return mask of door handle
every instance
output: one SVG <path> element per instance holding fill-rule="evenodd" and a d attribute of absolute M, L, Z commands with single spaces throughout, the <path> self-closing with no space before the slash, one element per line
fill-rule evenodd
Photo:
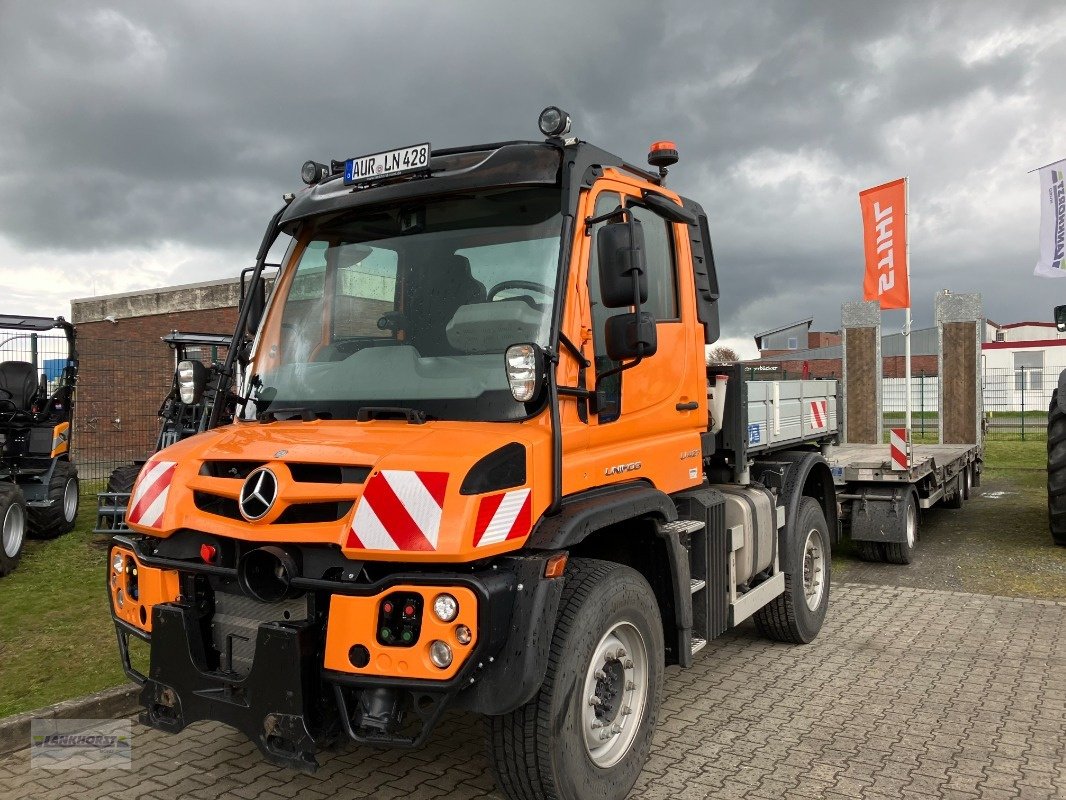
<path fill-rule="evenodd" d="M 675 409 L 680 412 L 697 410 L 700 404 L 696 401 L 690 401 L 692 402 L 681 403 L 675 404 Z"/>

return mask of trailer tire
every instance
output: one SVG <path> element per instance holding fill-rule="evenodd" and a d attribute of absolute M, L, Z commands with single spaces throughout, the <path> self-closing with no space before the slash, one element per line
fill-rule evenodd
<path fill-rule="evenodd" d="M 0 483 L 0 577 L 5 576 L 16 568 L 20 560 L 26 537 L 27 519 L 27 506 L 21 489 L 14 483 Z"/>
<path fill-rule="evenodd" d="M 905 542 L 884 542 L 885 560 L 889 563 L 904 565 L 912 563 L 914 555 L 918 533 L 918 526 L 917 505 L 914 491 L 908 491 L 904 500 L 905 506 L 903 510 L 902 521 L 906 538 Z"/>
<path fill-rule="evenodd" d="M 831 546 L 829 532 L 822 507 L 814 498 L 802 497 L 794 529 L 797 534 L 787 544 L 792 550 L 790 563 L 800 565 L 800 575 L 785 574 L 785 592 L 757 611 L 754 618 L 757 629 L 762 635 L 777 641 L 805 644 L 813 640 L 821 629 L 828 608 L 831 572 Z"/>
<path fill-rule="evenodd" d="M 49 484 L 47 497 L 51 504 L 46 507 L 28 507 L 29 536 L 38 539 L 53 539 L 74 529 L 76 522 L 79 505 L 79 483 L 77 470 L 74 464 L 68 461 L 56 461 Z"/>
<path fill-rule="evenodd" d="M 866 541 L 855 541 L 854 543 L 857 554 L 861 561 L 874 562 L 881 562 L 885 561 L 885 556 L 882 542 Z"/>
<path fill-rule="evenodd" d="M 543 685 L 529 702 L 509 714 L 489 717 L 487 727 L 488 755 L 499 787 L 511 800 L 578 800 L 591 797 L 620 800 L 628 795 L 649 755 L 659 707 L 665 663 L 662 622 L 655 594 L 643 576 L 629 567 L 599 560 L 572 558 L 568 565 Z M 601 744 L 598 737 L 617 726 L 622 730 Z M 604 718 L 611 725 L 592 728 L 605 705 Z M 621 713 L 630 703 L 641 706 L 629 715 Z M 602 701 L 597 710 L 588 702 L 594 697 Z M 620 642 L 625 653 L 619 658 L 615 645 Z"/>
<path fill-rule="evenodd" d="M 1047 456 L 1047 486 L 1049 527 L 1053 542 L 1060 546 L 1066 546 L 1066 416 L 1058 403 L 1058 388 L 1053 392 L 1048 415 Z"/>

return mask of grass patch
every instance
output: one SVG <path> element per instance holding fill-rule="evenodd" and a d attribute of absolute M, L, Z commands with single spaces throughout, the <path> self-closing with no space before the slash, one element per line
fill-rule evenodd
<path fill-rule="evenodd" d="M 27 540 L 20 565 L 0 583 L 0 718 L 124 683 L 105 587 L 106 550 L 91 544 L 91 530 L 95 523 L 96 495 L 83 494 L 75 531 L 51 541 Z"/>

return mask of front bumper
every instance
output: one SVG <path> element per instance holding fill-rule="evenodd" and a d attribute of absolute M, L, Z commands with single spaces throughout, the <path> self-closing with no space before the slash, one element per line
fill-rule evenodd
<path fill-rule="evenodd" d="M 255 630 L 254 660 L 242 675 L 228 668 L 211 642 L 212 607 L 194 587 L 199 584 L 226 582 L 231 578 L 218 567 L 205 567 L 188 562 L 180 564 L 181 591 L 177 598 L 152 605 L 148 625 L 139 627 L 113 612 L 124 671 L 141 686 L 142 723 L 174 734 L 198 720 L 220 721 L 244 733 L 271 762 L 308 772 L 316 768 L 315 752 L 345 732 L 355 742 L 412 748 L 426 741 L 442 711 L 451 705 L 490 714 L 505 713 L 529 700 L 542 681 L 563 579 L 543 579 L 545 556 L 499 558 L 489 569 L 464 573 L 397 573 L 370 584 L 315 580 L 308 590 L 310 614 L 302 621 L 264 620 Z M 445 680 L 326 668 L 329 612 L 333 599 L 375 598 L 401 586 L 464 587 L 478 598 L 476 639 L 462 665 Z M 113 543 L 134 552 L 144 571 L 177 567 L 172 559 L 155 557 L 141 540 L 119 536 Z M 140 674 L 130 662 L 130 636 L 150 642 L 149 674 Z"/>

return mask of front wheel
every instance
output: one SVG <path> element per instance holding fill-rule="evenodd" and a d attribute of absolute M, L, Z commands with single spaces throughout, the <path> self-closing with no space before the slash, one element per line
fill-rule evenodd
<path fill-rule="evenodd" d="M 27 523 L 27 507 L 22 491 L 17 485 L 10 483 L 0 483 L 0 577 L 12 572 L 20 561 L 25 539 Z"/>
<path fill-rule="evenodd" d="M 804 497 L 800 503 L 794 535 L 787 542 L 792 570 L 785 574 L 785 591 L 755 613 L 756 628 L 765 636 L 774 640 L 802 644 L 812 641 L 821 629 L 828 608 L 831 565 L 830 539 L 827 525 L 821 505 L 814 498 Z"/>
<path fill-rule="evenodd" d="M 557 800 L 582 800 L 587 797 L 620 800 L 630 792 L 649 754 L 660 700 L 664 668 L 664 645 L 662 623 L 654 592 L 642 575 L 628 567 L 598 560 L 574 558 L 568 565 L 544 683 L 530 702 L 511 713 L 490 718 L 488 728 L 489 753 L 499 787 L 511 799 L 550 798 Z"/>

